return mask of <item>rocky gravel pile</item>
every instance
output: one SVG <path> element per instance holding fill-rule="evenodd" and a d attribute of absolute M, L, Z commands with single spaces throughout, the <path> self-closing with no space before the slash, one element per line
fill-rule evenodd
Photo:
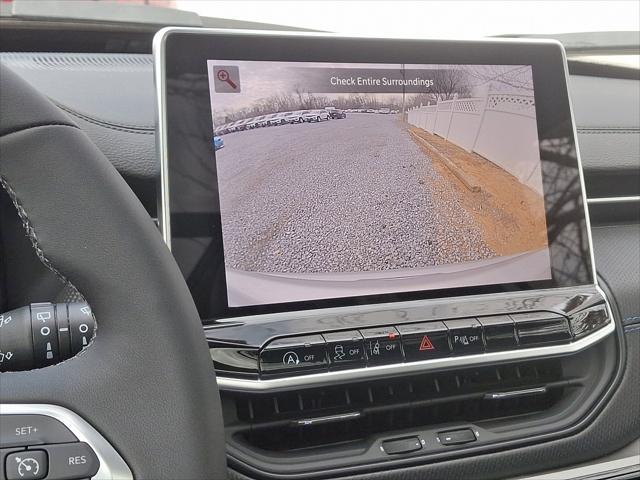
<path fill-rule="evenodd" d="M 290 273 L 355 272 L 415 268 L 485 259 L 496 255 L 484 243 L 478 226 L 433 167 L 429 158 L 415 143 L 395 115 L 365 114 L 349 114 L 347 118 L 315 124 L 288 125 L 240 132 L 224 136 L 225 148 L 216 154 L 220 186 L 225 258 L 228 267 L 248 271 Z"/>

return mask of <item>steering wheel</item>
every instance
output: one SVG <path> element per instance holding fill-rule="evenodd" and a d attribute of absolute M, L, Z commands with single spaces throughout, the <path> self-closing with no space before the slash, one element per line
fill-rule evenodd
<path fill-rule="evenodd" d="M 64 407 L 79 415 L 104 437 L 125 461 L 136 479 L 226 478 L 225 444 L 218 390 L 212 364 L 196 308 L 182 276 L 151 219 L 117 171 L 77 126 L 49 101 L 8 68 L 0 64 L 0 180 L 14 204 L 40 260 L 66 282 L 70 282 L 90 302 L 98 327 L 92 343 L 80 354 L 57 365 L 29 371 L 0 373 L 0 403 L 5 404 L 48 404 Z"/>

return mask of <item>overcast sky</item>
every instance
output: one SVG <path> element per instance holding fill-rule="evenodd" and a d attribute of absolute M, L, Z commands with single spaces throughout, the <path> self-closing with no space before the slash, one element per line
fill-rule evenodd
<path fill-rule="evenodd" d="M 256 102 L 274 95 L 293 94 L 297 88 L 326 96 L 330 99 L 336 99 L 338 95 L 328 94 L 327 90 L 310 89 L 309 78 L 316 79 L 317 73 L 306 77 L 299 67 L 302 65 L 316 71 L 320 68 L 355 68 L 362 69 L 362 75 L 369 75 L 371 69 L 387 69 L 400 70 L 401 64 L 370 64 L 275 62 L 216 60 L 208 61 L 210 82 L 212 82 L 214 66 L 237 66 L 239 70 L 240 93 L 215 93 L 214 83 L 210 83 L 213 116 L 224 116 L 238 110 L 255 105 Z M 500 66 L 489 66 L 483 65 L 469 66 L 447 65 L 412 65 L 408 64 L 404 66 L 408 70 L 431 70 L 436 68 L 459 69 L 472 72 L 467 81 L 471 87 L 476 87 L 492 82 L 492 92 L 509 93 L 523 93 L 522 90 L 499 81 L 501 77 L 510 72 L 519 72 L 517 76 L 521 83 L 532 87 L 531 68 L 516 65 Z M 365 92 L 369 91 L 364 87 L 358 87 L 354 90 Z M 378 94 L 382 100 L 389 97 L 384 94 Z M 396 88 L 392 91 L 402 92 L 401 88 Z M 325 70 L 321 70 L 324 81 Z M 361 73 L 357 70 L 356 75 Z M 353 73 L 350 69 L 349 74 Z"/>
<path fill-rule="evenodd" d="M 375 36 L 390 36 L 428 38 L 475 38 L 492 35 L 515 33 L 527 33 L 542 34 L 599 31 L 640 31 L 640 2 L 636 0 L 622 1 L 386 1 L 361 2 L 357 1 L 231 1 L 177 0 L 177 7 L 208 16 L 293 26 L 327 31 Z"/>

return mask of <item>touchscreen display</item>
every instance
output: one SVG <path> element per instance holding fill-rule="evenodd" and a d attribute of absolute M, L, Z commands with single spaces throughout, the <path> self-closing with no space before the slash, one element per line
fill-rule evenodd
<path fill-rule="evenodd" d="M 531 65 L 446 65 L 323 63 L 208 60 L 207 67 L 213 127 L 210 144 L 215 157 L 228 307 L 238 307 L 546 280 L 552 277 L 547 231 L 532 69 Z"/>

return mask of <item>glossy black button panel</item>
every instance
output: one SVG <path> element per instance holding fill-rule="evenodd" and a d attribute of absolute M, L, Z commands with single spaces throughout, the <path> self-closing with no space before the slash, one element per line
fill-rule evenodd
<path fill-rule="evenodd" d="M 443 322 L 423 322 L 425 323 L 404 325 L 398 326 L 398 330 L 400 334 L 406 361 L 418 361 L 447 356 L 450 354 L 451 350 L 449 339 L 449 333 L 447 328 Z"/>
<path fill-rule="evenodd" d="M 271 373 L 296 372 L 314 370 L 325 370 L 328 366 L 325 341 L 322 335 L 310 335 L 298 337 L 279 339 L 272 342 L 260 353 L 260 371 L 267 374 Z"/>
<path fill-rule="evenodd" d="M 497 315 L 477 318 L 483 327 L 483 331 L 485 342 L 485 347 L 487 351 L 505 350 L 517 347 L 518 343 L 515 331 L 515 325 L 512 319 L 507 315 Z"/>
<path fill-rule="evenodd" d="M 482 353 L 484 349 L 482 326 L 475 317 L 455 320 L 448 320 L 444 322 L 449 331 L 449 335 L 454 354 L 461 355 L 465 355 L 478 353 Z"/>
<path fill-rule="evenodd" d="M 328 358 L 329 358 L 330 369 L 353 368 L 361 367 L 365 365 L 366 361 L 363 338 L 359 331 L 355 330 L 352 331 L 338 332 L 323 334 L 326 344 Z"/>
<path fill-rule="evenodd" d="M 568 322 L 566 318 L 549 312 L 534 312 L 510 315 L 513 320 L 514 320 L 519 341 L 522 346 L 538 345 L 569 341 L 572 337 Z"/>
<path fill-rule="evenodd" d="M 260 374 L 320 373 L 331 370 L 350 369 L 407 362 L 415 362 L 454 355 L 468 355 L 510 350 L 525 347 L 569 342 L 574 338 L 567 318 L 550 312 L 532 312 L 526 313 L 495 315 L 387 326 L 276 339 L 268 344 L 259 354 Z M 592 324 L 597 329 L 607 322 L 601 319 L 607 313 L 606 308 L 594 309 L 582 321 L 587 331 Z"/>
<path fill-rule="evenodd" d="M 381 327 L 359 330 L 364 339 L 366 353 L 369 365 L 380 365 L 394 363 L 399 363 L 403 361 L 403 355 L 401 345 L 399 332 L 393 327 Z"/>

